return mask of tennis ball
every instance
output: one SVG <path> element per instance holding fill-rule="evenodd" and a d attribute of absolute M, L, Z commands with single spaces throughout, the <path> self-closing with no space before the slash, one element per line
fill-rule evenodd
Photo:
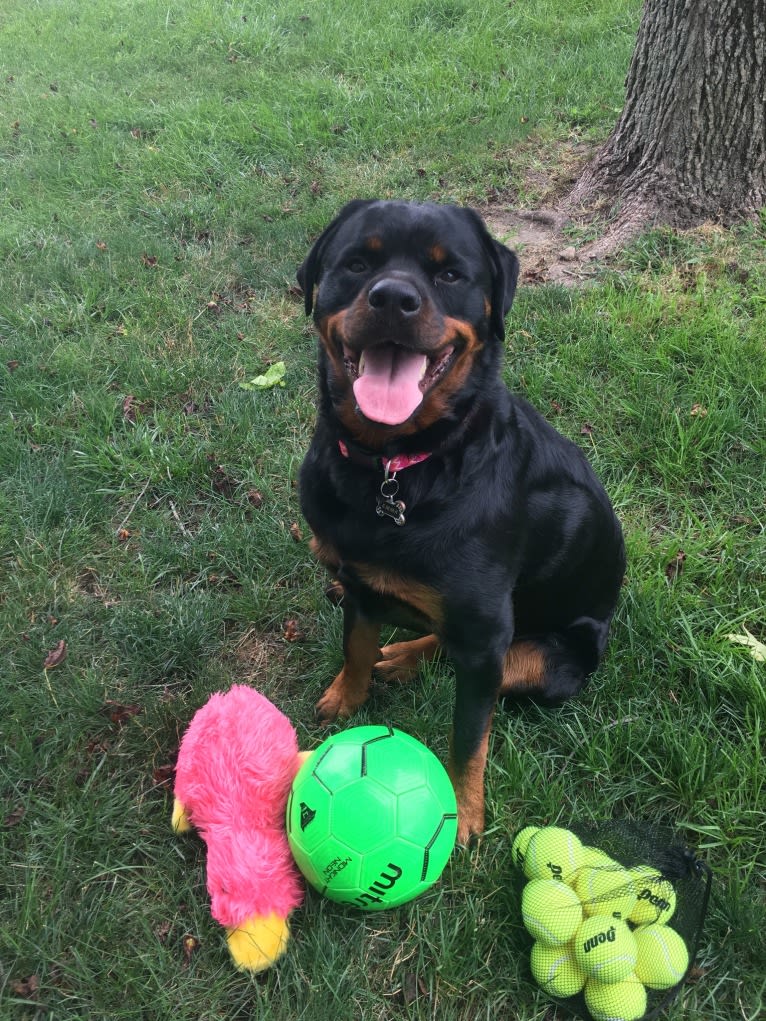
<path fill-rule="evenodd" d="M 572 996 L 581 991 L 585 984 L 586 976 L 574 959 L 571 948 L 565 946 L 553 947 L 537 942 L 533 946 L 530 957 L 531 971 L 536 981 L 545 992 L 553 996 L 564 998 Z"/>
<path fill-rule="evenodd" d="M 583 909 L 586 916 L 601 915 L 611 915 L 618 918 L 626 919 L 636 903 L 636 893 L 633 880 L 629 872 L 617 863 L 604 867 L 584 868 L 579 871 L 574 882 L 574 888 L 583 904 Z"/>
<path fill-rule="evenodd" d="M 533 835 L 539 831 L 539 827 L 530 825 L 525 827 L 515 835 L 511 848 L 511 852 L 513 864 L 519 868 L 523 868 L 526 853 L 529 842 Z"/>
<path fill-rule="evenodd" d="M 684 976 L 689 964 L 689 954 L 683 938 L 673 929 L 665 925 L 654 924 L 641 927 L 635 931 L 634 936 L 637 949 L 636 976 L 650 989 L 667 989 L 677 984 Z"/>
<path fill-rule="evenodd" d="M 626 978 L 635 968 L 638 954 L 635 937 L 625 922 L 608 915 L 597 915 L 585 919 L 574 936 L 574 952 L 575 960 L 589 978 L 594 978 L 603 983 L 617 983 Z"/>
<path fill-rule="evenodd" d="M 613 867 L 619 864 L 602 849 L 589 845 L 584 845 L 582 849 L 581 870 L 587 868 L 600 868 Z"/>
<path fill-rule="evenodd" d="M 637 899 L 628 916 L 629 920 L 638 925 L 651 923 L 664 924 L 672 917 L 676 907 L 676 894 L 670 881 L 664 879 L 656 868 L 646 865 L 640 865 L 629 870 L 634 882 Z"/>
<path fill-rule="evenodd" d="M 566 944 L 573 936 L 582 922 L 582 908 L 575 892 L 565 884 L 554 880 L 533 880 L 526 884 L 522 893 L 522 917 L 525 926 L 533 938 L 549 946 L 558 946 Z"/>
<path fill-rule="evenodd" d="M 643 985 L 632 972 L 622 981 L 615 983 L 607 983 L 594 979 L 587 980 L 584 996 L 587 1008 L 595 1021 L 637 1021 L 645 1014 L 647 1006 L 647 995 Z"/>
<path fill-rule="evenodd" d="M 526 850 L 524 865 L 524 873 L 530 880 L 549 879 L 565 881 L 580 868 L 582 857 L 582 843 L 576 835 L 561 827 L 549 826 L 541 829 L 531 837 Z"/>

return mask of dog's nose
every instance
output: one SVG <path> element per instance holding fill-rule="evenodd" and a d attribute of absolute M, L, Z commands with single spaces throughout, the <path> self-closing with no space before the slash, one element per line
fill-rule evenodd
<path fill-rule="evenodd" d="M 392 277 L 387 277 L 375 283 L 368 293 L 368 302 L 370 307 L 376 310 L 407 317 L 417 314 L 421 306 L 421 297 L 415 286 L 408 281 Z"/>

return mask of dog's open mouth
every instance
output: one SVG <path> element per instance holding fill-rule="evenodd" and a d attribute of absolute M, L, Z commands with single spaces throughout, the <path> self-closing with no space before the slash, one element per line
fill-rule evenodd
<path fill-rule="evenodd" d="M 357 354 L 344 345 L 344 363 L 349 376 L 353 382 L 353 391 L 360 410 L 367 419 L 387 425 L 399 425 L 408 419 L 419 407 L 428 391 L 447 370 L 455 354 L 454 345 L 448 345 L 430 354 L 415 351 L 388 342 Z"/>

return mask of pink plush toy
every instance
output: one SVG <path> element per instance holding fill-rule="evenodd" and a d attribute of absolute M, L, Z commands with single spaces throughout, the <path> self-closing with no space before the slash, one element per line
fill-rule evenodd
<path fill-rule="evenodd" d="M 288 846 L 285 827 L 285 812 L 290 786 L 306 753 L 299 754 L 295 730 L 289 720 L 265 697 L 250 687 L 235 684 L 227 693 L 215 693 L 194 716 L 182 740 L 177 763 L 172 827 L 177 834 L 196 827 L 207 846 L 207 883 L 213 917 L 226 928 L 228 946 L 237 967 L 256 972 L 266 969 L 285 952 L 289 938 L 288 915 L 303 901 L 303 883 Z"/>

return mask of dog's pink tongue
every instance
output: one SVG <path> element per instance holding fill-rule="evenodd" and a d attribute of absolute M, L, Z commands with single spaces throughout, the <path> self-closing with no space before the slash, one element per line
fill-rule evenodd
<path fill-rule="evenodd" d="M 392 344 L 376 348 L 367 350 L 364 355 L 363 372 L 355 381 L 353 387 L 355 398 L 362 413 L 370 420 L 388 425 L 402 424 L 417 409 L 423 398 L 419 385 L 428 360 L 425 355 L 414 353 Z"/>

